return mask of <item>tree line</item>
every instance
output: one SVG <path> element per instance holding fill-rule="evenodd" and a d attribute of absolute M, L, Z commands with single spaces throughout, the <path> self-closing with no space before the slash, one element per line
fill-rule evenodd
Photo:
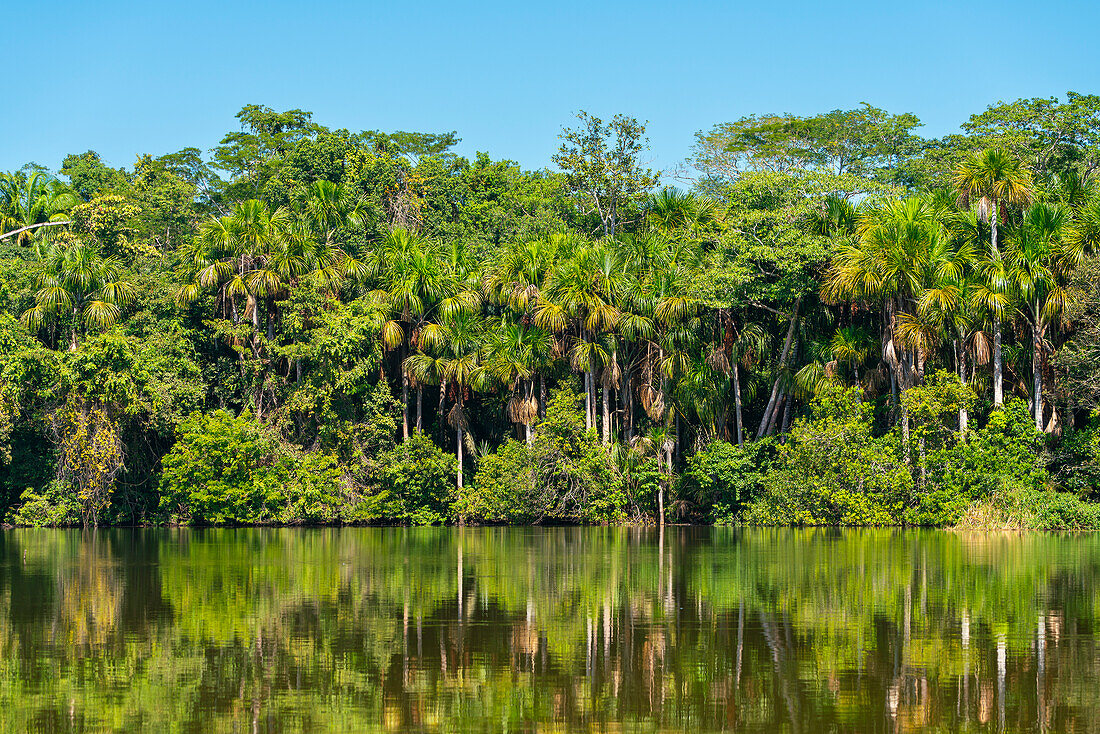
<path fill-rule="evenodd" d="M 457 134 L 330 130 L 302 111 L 245 106 L 240 127 L 211 149 L 139 157 L 131 169 L 109 167 L 93 152 L 67 156 L 56 173 L 34 163 L 0 178 L 0 493 L 7 520 L 24 524 L 394 522 L 718 522 L 941 525 L 961 522 L 1069 527 L 1093 526 L 1100 479 L 1098 282 L 1100 97 L 1072 94 L 993 105 L 941 140 L 918 136 L 919 119 L 868 106 L 810 116 L 756 115 L 698 132 L 690 160 L 664 177 L 644 166 L 646 124 L 623 114 L 606 121 L 583 112 L 563 130 L 553 169 L 529 171 L 479 152 L 472 160 L 453 153 Z"/>

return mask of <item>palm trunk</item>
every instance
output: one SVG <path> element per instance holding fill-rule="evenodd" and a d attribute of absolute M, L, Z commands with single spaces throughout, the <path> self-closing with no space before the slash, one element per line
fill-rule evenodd
<path fill-rule="evenodd" d="M 1001 324 L 999 316 L 994 315 L 993 320 L 994 344 L 993 384 L 994 392 L 994 407 L 1001 407 L 1004 401 L 1003 392 L 1003 369 L 1002 344 L 1002 337 Z"/>
<path fill-rule="evenodd" d="M 739 365 L 736 361 L 733 366 L 733 373 L 735 404 L 736 428 L 737 445 L 743 445 L 742 402 L 739 375 Z"/>
<path fill-rule="evenodd" d="M 73 321 L 71 333 L 70 352 L 76 352 L 79 346 L 78 335 L 78 320 L 79 316 L 78 309 L 74 306 L 72 314 Z"/>
<path fill-rule="evenodd" d="M 993 314 L 994 344 L 993 371 L 994 406 L 998 408 L 1002 406 L 1004 401 L 1003 386 L 1003 365 L 1001 322 L 999 314 Z M 995 200 L 992 206 L 991 229 L 991 236 L 992 254 L 995 261 L 1000 261 L 1000 256 L 998 246 L 998 206 Z"/>
<path fill-rule="evenodd" d="M 1033 413 L 1037 430 L 1043 431 L 1043 400 L 1042 393 L 1043 385 L 1042 362 L 1042 332 L 1038 324 L 1039 304 L 1035 303 L 1036 322 L 1033 331 Z"/>
<path fill-rule="evenodd" d="M 623 368 L 623 372 L 620 378 L 619 399 L 619 408 L 621 412 L 620 426 L 626 442 L 628 445 L 632 437 L 629 410 L 630 382 L 629 363 Z"/>
<path fill-rule="evenodd" d="M 531 445 L 533 437 L 532 427 L 534 416 L 526 416 L 526 412 L 524 416 L 528 418 L 525 423 L 525 440 L 528 446 Z M 534 393 L 534 379 L 527 381 L 526 392 L 528 399 L 528 408 Z"/>
<path fill-rule="evenodd" d="M 459 386 L 459 397 L 458 401 L 459 407 L 458 414 L 456 417 L 456 434 L 457 440 L 456 444 L 457 462 L 457 486 L 460 497 L 463 486 L 463 461 L 464 457 L 462 419 L 462 407 L 461 386 Z"/>
<path fill-rule="evenodd" d="M 603 442 L 606 446 L 610 444 L 610 437 L 611 433 L 610 428 L 610 387 L 605 383 L 602 390 L 602 399 L 603 403 L 602 410 L 602 434 Z"/>
<path fill-rule="evenodd" d="M 959 340 L 955 340 L 955 347 L 957 359 L 958 372 L 961 384 L 965 389 L 967 385 L 966 366 L 966 351 L 965 344 L 961 344 Z M 968 412 L 964 398 L 959 407 L 959 427 L 960 441 L 965 442 L 968 428 Z"/>
<path fill-rule="evenodd" d="M 422 408 L 423 388 L 419 381 L 416 390 L 416 433 L 422 433 Z"/>
<path fill-rule="evenodd" d="M 592 394 L 591 388 L 592 376 L 590 371 L 586 370 L 584 379 L 585 379 L 584 387 L 585 391 L 585 409 L 586 431 L 592 430 L 591 394 Z"/>
<path fill-rule="evenodd" d="M 408 390 L 409 386 L 408 376 L 402 359 L 401 369 L 402 389 L 402 423 L 403 439 L 407 440 L 409 437 L 409 394 Z"/>
<path fill-rule="evenodd" d="M 759 427 L 756 438 L 762 438 L 766 433 L 774 419 L 774 414 L 779 393 L 780 381 L 780 376 L 776 375 L 770 397 Z M 778 364 L 778 369 L 782 369 L 786 362 L 792 344 L 797 322 L 797 318 L 801 301 L 801 296 L 796 301 L 791 317 L 788 330 Z"/>
<path fill-rule="evenodd" d="M 545 378 L 544 374 L 540 373 L 539 377 L 540 389 L 540 397 L 538 410 L 540 419 L 545 418 L 546 403 L 547 397 L 547 392 Z"/>

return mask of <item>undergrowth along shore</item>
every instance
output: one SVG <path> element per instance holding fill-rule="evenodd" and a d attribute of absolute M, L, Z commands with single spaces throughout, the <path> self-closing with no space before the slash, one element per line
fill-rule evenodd
<path fill-rule="evenodd" d="M 371 490 L 348 489 L 335 458 L 289 451 L 251 420 L 221 412 L 194 415 L 182 423 L 179 439 L 164 459 L 159 510 L 142 524 L 203 525 L 445 524 L 654 523 L 650 509 L 664 506 L 666 522 L 736 525 L 893 526 L 953 527 L 964 530 L 1100 530 L 1100 506 L 1065 488 L 1096 464 L 1097 452 L 1067 467 L 1057 465 L 1022 401 L 1011 401 L 964 437 L 942 427 L 942 417 L 957 414 L 959 397 L 966 394 L 951 373 L 939 373 L 906 394 L 912 412 L 907 443 L 898 429 L 876 436 L 874 405 L 862 399 L 855 388 L 823 388 L 783 441 L 771 438 L 740 445 L 715 440 L 692 455 L 679 475 L 667 473 L 656 455 L 611 452 L 584 423 L 581 396 L 570 388 L 554 393 L 545 419 L 537 423 L 530 441 L 511 440 L 498 450 L 478 457 L 473 481 L 460 490 L 453 485 L 454 459 L 418 433 L 401 443 L 379 436 L 380 450 L 370 463 L 377 482 Z M 28 490 L 11 520 L 17 525 L 68 526 L 82 523 L 79 500 L 49 487 L 41 493 Z M 1095 427 L 1074 438 L 1077 444 L 1095 452 L 1099 431 Z M 380 417 L 396 409 L 390 397 L 380 390 L 373 395 Z"/>

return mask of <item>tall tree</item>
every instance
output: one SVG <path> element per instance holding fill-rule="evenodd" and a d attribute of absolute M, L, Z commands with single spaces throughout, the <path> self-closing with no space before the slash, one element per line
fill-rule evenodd
<path fill-rule="evenodd" d="M 640 159 L 648 144 L 645 134 L 646 125 L 631 117 L 617 113 L 608 123 L 581 110 L 577 117 L 581 124 L 576 128 L 564 128 L 561 137 L 563 141 L 553 161 L 566 175 L 570 186 L 581 198 L 588 210 L 595 213 L 599 218 L 604 236 L 616 236 L 625 215 L 629 216 L 643 200 L 646 194 L 658 181 L 658 175 L 644 166 Z"/>
<path fill-rule="evenodd" d="M 970 156 L 955 172 L 955 185 L 959 195 L 959 205 L 967 207 L 975 203 L 979 217 L 991 223 L 991 284 L 995 290 L 1004 284 L 998 265 L 1001 259 L 998 238 L 1001 215 L 1007 207 L 1024 207 L 1033 197 L 1032 177 L 1028 166 L 1002 149 L 991 148 Z M 1001 311 L 993 303 L 993 377 L 994 405 L 998 407 L 1004 403 Z"/>

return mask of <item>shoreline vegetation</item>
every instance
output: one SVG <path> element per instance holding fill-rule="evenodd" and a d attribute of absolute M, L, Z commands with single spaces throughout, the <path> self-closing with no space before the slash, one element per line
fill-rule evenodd
<path fill-rule="evenodd" d="M 1100 96 L 1074 94 L 996 103 L 963 123 L 959 134 L 926 139 L 915 116 L 864 106 L 807 116 L 758 114 L 698 131 L 691 157 L 674 172 L 648 170 L 646 124 L 624 114 L 604 121 L 583 112 L 562 131 L 552 167 L 528 172 L 512 161 L 456 155 L 457 134 L 330 130 L 304 111 L 245 106 L 235 129 L 207 152 L 193 147 L 114 169 L 92 151 L 67 156 L 56 171 L 33 163 L 0 176 L 0 523 L 24 526 L 194 525 L 671 524 L 948 527 L 970 529 L 1094 530 L 1100 521 Z"/>

